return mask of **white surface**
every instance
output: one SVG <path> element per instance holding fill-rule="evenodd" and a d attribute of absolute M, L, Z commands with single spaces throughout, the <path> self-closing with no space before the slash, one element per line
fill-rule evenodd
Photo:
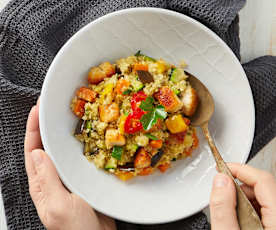
<path fill-rule="evenodd" d="M 245 61 L 250 60 L 261 55 L 267 54 L 271 54 L 276 55 L 276 1 L 274 0 L 258 1 L 260 0 L 250 0 L 245 7 L 241 12 L 240 16 L 241 50 L 242 59 Z M 255 167 L 262 168 L 272 172 L 276 176 L 276 171 L 275 167 L 276 163 L 275 157 L 276 145 L 276 139 L 275 139 L 265 147 L 252 161 Z M 0 229 L 3 230 L 7 229 L 2 202 L 0 198 Z M 10 0 L 0 0 L 0 10 L 6 3 Z M 269 10 L 264 10 L 264 5 L 269 6 Z M 264 34 L 262 33 L 263 29 L 270 30 Z"/>
<path fill-rule="evenodd" d="M 208 204 L 213 176 L 216 172 L 213 158 L 202 132 L 198 132 L 200 140 L 200 147 L 191 158 L 179 162 L 167 173 L 160 176 L 159 172 L 151 176 L 133 179 L 129 184 L 123 183 L 115 177 L 97 169 L 82 156 L 82 145 L 72 137 L 72 130 L 77 122 L 68 105 L 76 88 L 84 84 L 86 80 L 87 72 L 91 66 L 109 60 L 113 62 L 122 57 L 126 57 L 133 54 L 140 49 L 145 53 L 156 58 L 161 57 L 170 62 L 176 64 L 183 59 L 188 62 L 188 71 L 194 74 L 203 82 L 212 93 L 215 101 L 215 112 L 210 125 L 210 129 L 217 144 L 225 160 L 235 162 L 245 162 L 250 150 L 254 132 L 255 114 L 252 94 L 245 74 L 239 62 L 229 48 L 218 36 L 201 24 L 190 18 L 178 13 L 170 11 L 150 8 L 146 8 L 119 11 L 106 16 L 91 23 L 74 35 L 60 51 L 49 68 L 41 93 L 40 120 L 41 135 L 45 151 L 50 155 L 63 181 L 71 191 L 81 196 L 97 210 L 108 215 L 128 222 L 152 224 L 174 221 L 191 215 L 203 209 Z M 171 202 L 164 202 L 169 196 Z"/>

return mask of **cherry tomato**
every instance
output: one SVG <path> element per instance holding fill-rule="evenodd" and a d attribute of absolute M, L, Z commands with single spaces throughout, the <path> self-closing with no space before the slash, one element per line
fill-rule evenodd
<path fill-rule="evenodd" d="M 142 117 L 144 113 L 136 110 L 127 116 L 124 127 L 126 133 L 131 134 L 133 134 L 143 129 L 142 123 L 140 122 L 140 118 Z"/>
<path fill-rule="evenodd" d="M 144 111 L 140 108 L 139 108 L 141 101 L 144 101 L 147 97 L 147 96 L 143 91 L 139 91 L 139 92 L 134 94 L 131 100 L 131 107 L 133 111 L 137 111 L 135 110 L 142 111 L 142 112 Z"/>

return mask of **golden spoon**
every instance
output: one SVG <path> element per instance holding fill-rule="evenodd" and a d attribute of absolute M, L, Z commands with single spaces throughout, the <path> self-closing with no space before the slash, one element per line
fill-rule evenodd
<path fill-rule="evenodd" d="M 236 189 L 237 193 L 237 215 L 239 224 L 241 230 L 264 230 L 258 215 L 243 191 L 234 178 L 215 145 L 213 140 L 208 129 L 208 123 L 212 116 L 214 111 L 214 101 L 211 94 L 201 81 L 189 73 L 185 72 L 189 77 L 189 81 L 191 85 L 197 92 L 199 100 L 199 104 L 197 109 L 191 120 L 193 126 L 201 127 L 210 147 L 217 165 L 219 172 L 223 173 L 231 177 L 235 184 Z"/>

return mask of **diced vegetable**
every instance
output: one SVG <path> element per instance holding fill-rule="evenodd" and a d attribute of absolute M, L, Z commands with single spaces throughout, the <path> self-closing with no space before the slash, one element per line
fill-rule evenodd
<path fill-rule="evenodd" d="M 149 138 L 148 137 L 144 135 L 139 135 L 141 136 L 136 136 L 135 139 L 136 143 L 140 146 L 144 146 L 143 147 L 148 145 L 149 141 Z"/>
<path fill-rule="evenodd" d="M 118 130 L 114 129 L 109 129 L 106 131 L 105 138 L 105 143 L 108 148 L 112 147 L 113 146 L 121 146 L 125 145 L 126 141 L 124 136 L 121 134 L 120 134 Z"/>
<path fill-rule="evenodd" d="M 187 116 L 192 116 L 195 112 L 199 102 L 198 97 L 196 91 L 191 87 L 189 87 L 183 92 L 181 100 L 183 104 L 183 109 L 182 107 L 183 113 Z"/>
<path fill-rule="evenodd" d="M 188 126 L 185 121 L 182 115 L 181 114 L 177 114 L 170 117 L 165 121 L 165 123 L 170 132 L 174 134 L 174 133 L 178 133 L 187 131 L 189 127 Z"/>
<path fill-rule="evenodd" d="M 132 179 L 134 176 L 133 172 L 119 172 L 117 175 L 119 179 L 123 180 L 121 181 L 126 181 Z"/>
<path fill-rule="evenodd" d="M 140 49 L 135 55 L 137 57 L 143 57 L 145 61 L 149 61 L 156 62 L 156 59 L 153 58 L 145 55 L 141 53 Z"/>
<path fill-rule="evenodd" d="M 118 81 L 115 88 L 115 93 L 119 94 L 123 94 L 128 88 L 130 84 L 130 82 L 129 81 L 122 78 L 119 80 Z"/>
<path fill-rule="evenodd" d="M 105 73 L 106 77 L 111 77 L 114 73 L 115 75 L 115 70 L 114 66 L 110 63 L 109 62 L 105 62 L 99 65 L 99 66 L 103 71 Z"/>
<path fill-rule="evenodd" d="M 100 94 L 100 103 L 103 103 L 104 99 L 109 95 L 112 95 L 114 86 L 112 83 L 108 83 L 108 85 L 107 83 L 103 90 Z"/>
<path fill-rule="evenodd" d="M 128 95 L 133 91 L 130 89 L 128 89 L 122 92 L 124 93 L 121 94 L 125 95 Z"/>
<path fill-rule="evenodd" d="M 85 107 L 86 101 L 80 99 L 76 99 L 78 100 L 73 104 L 73 111 L 77 117 L 78 116 L 80 118 L 82 118 L 84 114 L 85 110 Z"/>
<path fill-rule="evenodd" d="M 155 136 L 151 134 L 147 133 L 144 135 L 146 136 L 150 139 L 153 140 L 157 140 L 159 139 Z"/>
<path fill-rule="evenodd" d="M 140 108 L 139 107 L 142 102 L 146 100 L 147 96 L 143 91 L 140 91 L 140 92 L 133 94 L 131 101 L 131 107 L 133 111 L 137 111 L 142 114 L 141 115 L 141 117 L 144 113 L 143 110 Z"/>
<path fill-rule="evenodd" d="M 171 75 L 170 80 L 175 83 L 176 83 L 187 78 L 188 77 L 185 73 L 183 69 L 177 68 L 173 68 L 171 71 Z"/>
<path fill-rule="evenodd" d="M 105 169 L 113 169 L 117 168 L 117 159 L 116 159 L 113 157 L 111 157 L 107 162 L 105 166 Z"/>
<path fill-rule="evenodd" d="M 167 86 L 163 86 L 155 95 L 155 96 L 158 100 L 160 104 L 164 106 L 166 111 L 169 112 L 175 112 L 179 110 L 183 107 L 183 104 L 173 91 L 168 87 Z"/>
<path fill-rule="evenodd" d="M 152 74 L 147 71 L 141 70 L 137 70 L 137 73 L 140 81 L 144 84 L 154 82 L 154 78 L 153 78 Z"/>
<path fill-rule="evenodd" d="M 161 74 L 167 70 L 167 67 L 165 63 L 163 63 L 165 62 L 160 60 L 156 62 L 157 67 L 157 71 L 160 75 Z"/>
<path fill-rule="evenodd" d="M 125 133 L 124 125 L 125 127 L 125 120 L 126 122 L 127 115 L 124 115 L 124 114 L 120 116 L 119 125 L 118 124 L 119 131 L 122 135 L 123 134 Z"/>
<path fill-rule="evenodd" d="M 150 146 L 153 148 L 159 149 L 162 148 L 163 142 L 162 140 L 154 140 L 150 141 Z"/>
<path fill-rule="evenodd" d="M 79 122 L 78 122 L 76 127 L 75 130 L 74 134 L 77 135 L 83 134 L 82 133 L 86 125 L 86 121 L 81 119 L 80 118 Z"/>
<path fill-rule="evenodd" d="M 92 67 L 90 70 L 89 74 L 88 75 L 88 82 L 91 84 L 97 84 L 102 81 L 103 81 L 106 76 L 105 72 L 100 68 L 98 67 Z"/>
<path fill-rule="evenodd" d="M 168 163 L 164 163 L 166 164 L 162 164 L 158 166 L 158 169 L 163 173 L 164 173 L 170 168 L 170 164 Z"/>
<path fill-rule="evenodd" d="M 153 168 L 151 167 L 146 167 L 148 168 L 144 168 L 137 174 L 140 176 L 147 176 L 153 173 Z"/>
<path fill-rule="evenodd" d="M 152 155 L 151 162 L 151 167 L 155 167 L 158 162 L 159 162 L 162 157 L 164 153 L 165 152 L 161 149 L 160 149 L 157 154 L 156 153 L 153 157 Z"/>
<path fill-rule="evenodd" d="M 144 71 L 148 71 L 148 65 L 147 64 L 135 63 L 133 67 L 134 72 L 135 71 L 140 71 L 138 70 Z"/>
<path fill-rule="evenodd" d="M 123 148 L 119 146 L 114 146 L 112 152 L 112 154 L 111 154 L 113 158 L 118 159 L 116 160 L 121 160 L 121 157 L 123 153 Z"/>
<path fill-rule="evenodd" d="M 141 90 L 144 86 L 142 82 L 138 80 L 133 80 L 131 81 L 131 85 L 132 87 L 134 92 L 137 92 Z"/>
<path fill-rule="evenodd" d="M 118 104 L 114 103 L 113 103 L 109 105 L 103 105 L 99 106 L 99 113 L 101 121 L 105 122 L 109 122 L 116 121 L 118 119 L 119 115 L 119 108 Z"/>
<path fill-rule="evenodd" d="M 142 130 L 143 127 L 141 121 L 140 123 L 140 118 L 141 118 L 143 114 L 141 111 L 137 111 L 137 110 L 127 116 L 125 123 L 124 128 L 125 133 L 132 134 L 133 134 L 141 130 Z"/>
<path fill-rule="evenodd" d="M 97 94 L 97 93 L 90 89 L 85 87 L 81 87 L 81 89 L 80 87 L 76 93 L 77 97 L 86 101 L 90 102 L 94 102 L 96 98 Z"/>
<path fill-rule="evenodd" d="M 173 92 L 177 95 L 181 94 L 180 93 L 180 90 L 176 89 L 174 89 Z"/>
<path fill-rule="evenodd" d="M 134 164 L 133 162 L 129 162 L 129 163 L 124 164 L 126 165 L 119 165 L 118 168 L 120 171 L 124 171 L 127 172 L 131 171 L 135 171 Z"/>
<path fill-rule="evenodd" d="M 92 130 L 92 121 L 90 120 L 86 122 L 86 129 L 91 130 Z"/>
<path fill-rule="evenodd" d="M 120 74 L 122 74 L 121 70 L 118 65 L 115 65 L 115 73 Z"/>
<path fill-rule="evenodd" d="M 151 159 L 149 155 L 145 150 L 144 148 L 140 148 L 137 154 L 136 155 L 134 162 L 135 169 L 136 168 L 144 168 L 149 167 L 151 163 Z"/>

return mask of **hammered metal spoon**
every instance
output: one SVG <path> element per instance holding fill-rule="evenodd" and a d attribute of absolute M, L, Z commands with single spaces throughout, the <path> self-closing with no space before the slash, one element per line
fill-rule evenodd
<path fill-rule="evenodd" d="M 258 215 L 243 191 L 234 178 L 226 164 L 218 151 L 208 129 L 208 123 L 212 116 L 214 112 L 214 101 L 211 94 L 201 81 L 189 73 L 185 72 L 189 77 L 189 81 L 192 87 L 197 91 L 199 100 L 199 104 L 196 112 L 191 119 L 192 125 L 201 128 L 207 140 L 218 168 L 219 172 L 223 173 L 231 177 L 235 184 L 237 193 L 237 215 L 239 224 L 241 230 L 263 230 L 262 224 Z"/>

